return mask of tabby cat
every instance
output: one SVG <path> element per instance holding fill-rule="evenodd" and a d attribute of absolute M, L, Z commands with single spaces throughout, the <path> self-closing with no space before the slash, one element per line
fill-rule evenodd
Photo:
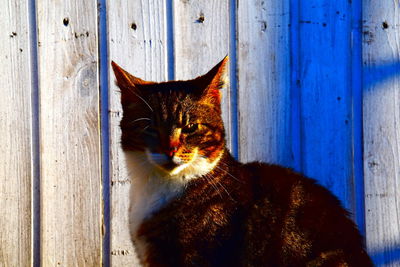
<path fill-rule="evenodd" d="M 283 167 L 257 162 L 242 164 L 234 159 L 226 147 L 224 127 L 221 116 L 221 89 L 225 83 L 227 64 L 226 58 L 204 75 L 189 81 L 151 82 L 142 80 L 131 75 L 112 61 L 112 65 L 121 94 L 123 117 L 120 125 L 122 133 L 121 144 L 126 156 L 127 164 L 132 173 L 131 204 L 129 214 L 131 236 L 142 264 L 146 266 L 345 266 L 373 266 L 364 249 L 361 235 L 335 196 L 312 180 Z"/>

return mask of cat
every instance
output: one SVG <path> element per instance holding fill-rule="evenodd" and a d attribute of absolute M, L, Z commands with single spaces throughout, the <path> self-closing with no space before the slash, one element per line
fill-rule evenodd
<path fill-rule="evenodd" d="M 132 171 L 131 204 L 129 214 L 131 235 L 142 265 L 147 266 L 331 266 L 373 266 L 364 248 L 361 235 L 336 197 L 313 180 L 284 167 L 258 162 L 243 164 L 235 160 L 226 147 L 224 127 L 221 115 L 221 90 L 226 83 L 228 58 L 226 57 L 205 75 L 187 81 L 149 82 L 135 77 L 112 62 L 117 84 L 121 91 L 121 100 L 123 115 L 120 125 L 121 131 L 121 145 L 126 155 L 127 166 Z"/>

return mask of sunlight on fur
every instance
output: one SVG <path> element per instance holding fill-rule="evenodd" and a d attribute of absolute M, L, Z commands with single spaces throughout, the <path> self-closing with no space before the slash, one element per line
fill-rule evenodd
<path fill-rule="evenodd" d="M 167 204 L 173 198 L 181 193 L 186 183 L 195 178 L 209 173 L 217 164 L 223 155 L 223 150 L 215 160 L 211 162 L 206 158 L 198 154 L 198 149 L 195 149 L 189 162 L 183 163 L 169 172 L 162 168 L 159 164 L 163 164 L 166 160 L 162 154 L 152 153 L 147 150 L 144 152 L 129 152 L 125 154 L 128 170 L 132 175 L 132 183 L 130 195 L 132 202 L 130 209 L 130 231 L 132 235 L 135 235 L 140 223 L 146 218 Z M 136 242 L 137 251 L 145 250 L 145 242 Z M 176 161 L 181 162 L 185 162 L 177 157 Z"/>
<path fill-rule="evenodd" d="M 179 180 L 183 182 L 186 182 L 192 179 L 206 174 L 213 169 L 218 162 L 222 155 L 222 151 L 219 156 L 215 161 L 211 162 L 203 156 L 199 155 L 198 148 L 195 148 L 192 153 L 178 153 L 173 156 L 172 160 L 177 166 L 171 170 L 167 170 L 162 166 L 167 163 L 169 158 L 164 154 L 156 153 L 152 153 L 146 148 L 146 154 L 148 161 L 152 164 L 154 169 L 152 171 L 159 177 L 165 179 Z"/>
<path fill-rule="evenodd" d="M 131 238 L 138 253 L 139 258 L 144 266 L 351 266 L 373 266 L 362 244 L 362 238 L 348 214 L 334 195 L 314 181 L 285 167 L 257 162 L 242 164 L 234 159 L 226 146 L 224 126 L 221 114 L 221 91 L 227 70 L 227 57 L 207 73 L 192 80 L 156 83 L 144 81 L 131 75 L 113 63 L 118 85 L 121 89 L 121 101 L 123 108 L 121 144 L 124 150 L 131 181 L 129 218 Z"/>

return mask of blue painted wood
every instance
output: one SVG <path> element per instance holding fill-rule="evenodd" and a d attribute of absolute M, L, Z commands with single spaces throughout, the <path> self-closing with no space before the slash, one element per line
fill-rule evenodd
<path fill-rule="evenodd" d="M 39 92 L 38 69 L 38 57 L 37 50 L 38 48 L 37 31 L 36 4 L 34 0 L 30 0 L 28 8 L 29 18 L 29 25 L 30 23 L 29 31 L 31 50 L 30 49 L 31 67 L 32 94 L 31 96 L 32 118 L 32 160 L 34 163 L 32 167 L 32 209 L 33 217 L 32 221 L 33 229 L 32 233 L 33 237 L 32 250 L 32 261 L 33 266 L 40 266 L 40 250 L 41 236 L 40 231 L 41 227 L 40 196 L 40 152 L 40 126 L 39 120 L 40 116 L 39 103 Z"/>
<path fill-rule="evenodd" d="M 365 215 L 364 184 L 363 161 L 363 133 L 362 102 L 362 36 L 362 4 L 363 0 L 353 0 L 352 13 L 352 79 L 353 119 L 352 123 L 353 131 L 353 174 L 355 201 L 355 206 L 353 210 L 356 213 L 354 217 L 361 233 L 365 236 Z"/>
<path fill-rule="evenodd" d="M 237 72 L 237 22 L 237 4 L 236 0 L 229 0 L 229 10 L 230 8 L 229 17 L 229 25 L 230 23 L 229 32 L 229 43 L 230 77 L 230 103 L 231 133 L 231 145 L 230 149 L 233 156 L 238 160 L 239 154 L 238 127 L 238 95 Z"/>
<path fill-rule="evenodd" d="M 398 216 L 398 163 L 383 156 L 392 152 L 396 140 L 398 113 L 386 111 L 376 115 L 378 108 L 384 110 L 389 107 L 398 112 L 395 105 L 391 106 L 389 102 L 398 96 L 398 88 L 395 82 L 388 87 L 386 83 L 399 76 L 400 64 L 398 46 L 399 2 L 386 2 L 385 10 L 380 9 L 382 4 L 369 0 L 311 0 L 307 1 L 293 0 L 278 2 L 255 1 L 251 2 L 229 0 L 230 35 L 231 77 L 230 114 L 232 129 L 241 128 L 241 132 L 232 130 L 232 147 L 235 155 L 241 154 L 243 160 L 260 159 L 288 165 L 318 180 L 333 191 L 351 211 L 355 212 L 355 218 L 362 232 L 365 228 L 364 205 L 364 176 L 363 163 L 365 167 L 367 201 L 367 234 L 373 257 L 378 266 L 385 265 L 396 266 L 400 259 L 400 241 L 396 241 L 399 227 Z M 104 217 L 106 229 L 110 230 L 109 163 L 108 123 L 107 86 L 107 37 L 105 0 L 100 0 L 100 26 L 99 38 L 101 61 L 102 125 Z M 175 76 L 174 70 L 175 37 L 172 0 L 168 0 L 166 4 L 167 14 L 167 77 L 172 80 Z M 105 265 L 110 263 L 110 234 L 106 232 L 103 245 Z M 377 162 L 382 166 L 393 168 L 396 175 L 382 173 L 378 175 L 375 169 Z M 40 254 L 39 233 L 35 233 L 35 256 Z M 385 117 L 384 127 L 389 134 L 380 134 L 378 127 Z M 361 58 L 362 44 L 366 53 L 363 69 Z M 363 133 L 367 148 L 363 162 Z M 381 161 L 368 161 L 371 153 Z M 40 215 L 35 218 L 36 230 L 40 224 Z M 364 85 L 364 92 L 364 115 L 362 108 L 362 90 Z M 365 30 L 360 28 L 360 20 L 364 19 Z M 234 76 L 236 67 L 239 67 L 239 77 Z M 30 0 L 31 10 L 35 9 L 34 1 Z M 36 43 L 32 28 L 32 42 Z M 360 43 L 363 30 L 364 43 Z M 136 66 L 147 63 L 139 61 Z M 363 125 L 363 119 L 367 121 L 367 125 Z M 365 12 L 362 18 L 362 5 Z M 35 210 L 40 208 L 37 202 Z"/>
<path fill-rule="evenodd" d="M 289 40 L 290 14 L 290 0 L 282 1 L 238 1 L 238 12 L 237 31 L 238 41 L 238 115 L 239 159 L 244 162 L 258 160 L 289 166 L 293 166 L 292 161 L 291 141 L 290 108 L 290 44 Z"/>
<path fill-rule="evenodd" d="M 101 132 L 101 146 L 102 168 L 101 172 L 102 178 L 102 195 L 103 207 L 102 205 L 103 221 L 102 260 L 102 266 L 110 266 L 111 262 L 110 252 L 112 247 L 110 246 L 111 240 L 111 192 L 110 169 L 110 121 L 108 116 L 110 108 L 109 105 L 109 90 L 110 88 L 108 84 L 109 63 L 108 54 L 107 31 L 106 19 L 107 21 L 106 4 L 106 0 L 98 0 L 98 27 L 99 47 L 99 82 L 101 98 L 100 104 Z"/>
<path fill-rule="evenodd" d="M 334 192 L 348 209 L 354 210 L 354 200 L 352 138 L 352 117 L 351 40 L 351 4 L 346 0 L 331 1 L 312 0 L 310 1 L 301 1 L 299 15 L 299 63 L 298 67 L 300 89 L 301 123 L 301 166 L 303 173 L 318 180 L 322 184 Z"/>
<path fill-rule="evenodd" d="M 299 63 L 300 57 L 299 48 L 300 37 L 299 30 L 300 0 L 290 0 L 290 48 L 291 58 L 290 62 L 291 78 L 290 94 L 291 114 L 290 118 L 291 136 L 291 155 L 292 159 L 290 167 L 299 172 L 302 172 L 301 130 L 301 108 L 300 93 L 301 87 L 299 73 Z"/>

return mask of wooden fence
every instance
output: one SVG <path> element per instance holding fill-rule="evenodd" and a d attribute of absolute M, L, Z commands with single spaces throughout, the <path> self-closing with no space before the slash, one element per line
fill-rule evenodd
<path fill-rule="evenodd" d="M 223 107 L 229 142 L 233 154 L 243 161 L 264 160 L 289 166 L 318 180 L 333 191 L 350 211 L 365 236 L 368 250 L 378 266 L 400 266 L 400 1 L 346 0 L 264 0 L 148 0 L 72 0 L 62 1 L 40 0 L 2 0 L 0 4 L 0 77 L 2 86 L 0 93 L 0 266 L 127 266 L 137 264 L 127 228 L 128 193 L 130 181 L 119 144 L 118 124 L 122 114 L 117 89 L 108 63 L 112 59 L 135 75 L 148 80 L 187 79 L 204 73 L 226 55 L 230 55 L 230 87 L 225 90 Z"/>

